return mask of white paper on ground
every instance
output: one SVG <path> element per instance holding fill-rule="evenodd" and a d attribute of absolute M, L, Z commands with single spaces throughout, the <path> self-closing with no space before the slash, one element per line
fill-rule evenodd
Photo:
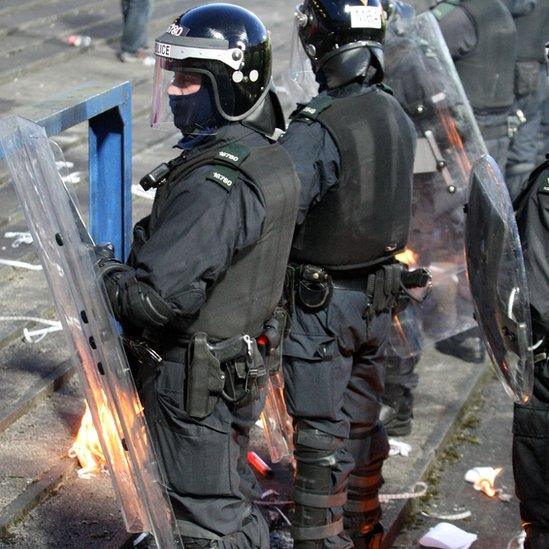
<path fill-rule="evenodd" d="M 389 439 L 390 448 L 389 455 L 392 456 L 400 455 L 404 457 L 408 457 L 412 450 L 411 445 L 401 441 L 394 439 Z"/>
<path fill-rule="evenodd" d="M 418 542 L 423 546 L 441 549 L 468 549 L 477 539 L 477 535 L 469 533 L 449 523 L 442 522 L 429 530 Z"/>

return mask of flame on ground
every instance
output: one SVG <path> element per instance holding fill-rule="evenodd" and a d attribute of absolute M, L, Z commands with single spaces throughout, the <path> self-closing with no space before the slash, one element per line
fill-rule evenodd
<path fill-rule="evenodd" d="M 406 248 L 403 252 L 395 256 L 396 260 L 400 262 L 405 264 L 410 267 L 414 267 L 418 265 L 419 254 L 415 252 L 410 248 Z"/>
<path fill-rule="evenodd" d="M 499 490 L 495 488 L 495 483 L 497 478 L 503 472 L 503 468 L 499 467 L 491 470 L 487 470 L 475 480 L 474 484 L 474 488 L 479 491 L 481 491 L 489 497 L 492 498 L 499 494 Z"/>
<path fill-rule="evenodd" d="M 105 466 L 106 461 L 101 446 L 97 432 L 94 426 L 90 410 L 86 401 L 86 408 L 77 436 L 68 453 L 71 458 L 76 457 L 82 467 L 77 472 L 80 478 L 89 479 L 101 473 Z M 102 425 L 105 419 L 112 418 L 111 415 L 102 411 L 101 416 Z"/>

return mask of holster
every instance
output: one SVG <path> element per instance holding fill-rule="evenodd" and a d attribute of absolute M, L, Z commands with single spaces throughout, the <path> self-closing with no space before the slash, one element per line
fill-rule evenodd
<path fill-rule="evenodd" d="M 216 343 L 210 343 L 206 334 L 198 331 L 191 340 L 188 351 L 187 374 L 186 412 L 192 417 L 200 419 L 206 417 L 213 412 L 218 399 L 221 397 L 236 408 L 244 407 L 258 399 L 261 389 L 266 385 L 268 378 L 268 373 L 261 355 L 254 339 L 246 335 L 241 335 Z"/>
<path fill-rule="evenodd" d="M 278 306 L 275 311 L 272 317 L 265 323 L 264 328 L 263 335 L 268 342 L 268 348 L 265 353 L 266 363 L 270 374 L 277 373 L 280 369 L 282 364 L 283 340 L 287 333 L 287 326 L 289 322 L 289 314 L 284 306 Z"/>
<path fill-rule="evenodd" d="M 220 362 L 209 349 L 207 334 L 198 331 L 193 337 L 189 346 L 188 355 L 186 398 L 186 411 L 192 417 L 200 419 L 204 418 L 213 412 L 218 399 L 222 394 L 224 389 L 226 376 L 222 370 Z"/>
<path fill-rule="evenodd" d="M 303 309 L 310 312 L 317 312 L 323 310 L 329 305 L 333 290 L 333 286 L 331 276 L 324 268 L 309 264 L 305 264 L 300 267 L 296 282 L 296 294 L 298 302 Z"/>

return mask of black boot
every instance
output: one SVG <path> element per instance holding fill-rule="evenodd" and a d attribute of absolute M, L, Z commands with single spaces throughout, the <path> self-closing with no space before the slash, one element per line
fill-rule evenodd
<path fill-rule="evenodd" d="M 451 337 L 436 343 L 435 347 L 441 353 L 459 358 L 464 361 L 470 363 L 482 363 L 485 359 L 485 347 L 477 328 L 465 332 Z"/>
<path fill-rule="evenodd" d="M 410 407 L 402 407 L 397 411 L 395 408 L 383 403 L 380 415 L 380 420 L 384 425 L 388 435 L 394 437 L 402 437 L 410 435 L 412 431 L 412 421 L 413 415 Z"/>
<path fill-rule="evenodd" d="M 524 527 L 527 536 L 525 541 L 524 548 L 527 549 L 549 549 L 549 530 L 541 529 L 534 527 L 531 525 L 525 525 Z"/>

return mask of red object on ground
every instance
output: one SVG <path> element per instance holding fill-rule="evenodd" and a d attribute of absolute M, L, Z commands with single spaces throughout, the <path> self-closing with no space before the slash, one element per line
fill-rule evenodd
<path fill-rule="evenodd" d="M 271 468 L 259 455 L 252 451 L 249 451 L 247 455 L 248 461 L 252 468 L 264 477 L 269 478 L 273 476 L 273 471 Z"/>

